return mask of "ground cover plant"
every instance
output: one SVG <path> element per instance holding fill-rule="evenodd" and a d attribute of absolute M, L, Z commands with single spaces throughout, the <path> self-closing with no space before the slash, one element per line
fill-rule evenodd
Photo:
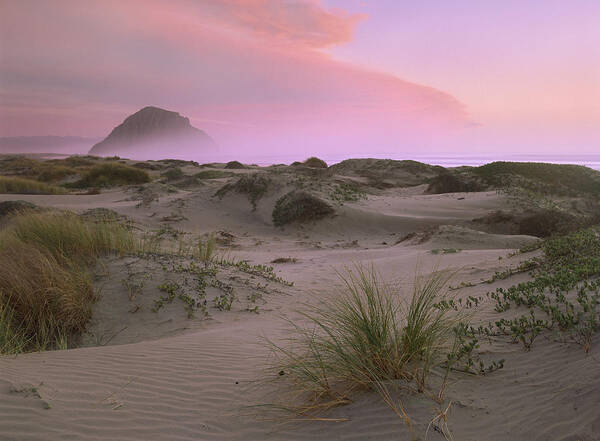
<path fill-rule="evenodd" d="M 66 348 L 70 341 L 83 331 L 91 315 L 91 306 L 95 298 L 91 282 L 89 270 L 99 257 L 107 254 L 132 252 L 136 247 L 136 242 L 131 232 L 117 223 L 87 222 L 73 214 L 47 212 L 43 213 L 29 213 L 14 217 L 11 222 L 0 234 L 0 353 Z"/>
<path fill-rule="evenodd" d="M 332 200 L 342 206 L 345 202 L 356 202 L 367 198 L 366 193 L 359 188 L 357 184 L 348 182 L 343 183 L 335 184 L 329 195 Z"/>
<path fill-rule="evenodd" d="M 494 300 L 496 311 L 505 315 L 494 323 L 476 330 L 478 334 L 493 335 L 508 335 L 516 342 L 521 342 L 526 350 L 530 350 L 536 338 L 544 332 L 552 331 L 558 333 L 562 339 L 580 344 L 587 353 L 591 350 L 592 336 L 600 330 L 600 234 L 597 228 L 589 228 L 573 233 L 548 239 L 542 245 L 543 256 L 526 262 L 531 270 L 531 280 L 511 286 L 507 289 L 499 288 L 488 296 Z M 515 310 L 516 317 L 505 317 L 508 310 Z"/>

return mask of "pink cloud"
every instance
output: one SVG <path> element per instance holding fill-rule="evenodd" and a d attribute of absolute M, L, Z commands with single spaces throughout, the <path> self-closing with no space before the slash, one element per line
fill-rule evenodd
<path fill-rule="evenodd" d="M 42 3 L 29 0 L 4 2 L 0 11 L 0 37 L 4 44 L 0 66 L 0 135 L 45 134 L 104 135 L 127 115 L 146 105 L 155 105 L 179 111 L 208 132 L 221 144 L 232 149 L 259 145 L 265 150 L 278 148 L 284 144 L 296 148 L 362 148 L 371 142 L 390 147 L 421 143 L 431 137 L 468 125 L 469 119 L 463 105 L 444 92 L 336 61 L 317 49 L 348 41 L 360 16 L 325 9 L 318 1 L 228 0 L 218 2 L 182 0 L 143 0 L 88 2 L 69 0 Z"/>

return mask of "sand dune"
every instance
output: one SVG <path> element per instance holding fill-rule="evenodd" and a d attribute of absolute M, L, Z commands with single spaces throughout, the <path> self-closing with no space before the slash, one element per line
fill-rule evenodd
<path fill-rule="evenodd" d="M 232 311 L 212 314 L 211 319 L 188 319 L 180 305 L 171 305 L 159 314 L 149 311 L 157 294 L 156 285 L 166 276 L 151 262 L 108 260 L 97 270 L 101 299 L 97 304 L 84 348 L 0 357 L 0 439 L 5 440 L 369 440 L 409 439 L 406 427 L 378 397 L 368 393 L 352 404 L 334 410 L 326 416 L 346 420 L 342 422 L 306 421 L 292 424 L 264 419 L 265 415 L 248 405 L 264 402 L 275 389 L 251 387 L 261 376 L 269 351 L 260 343 L 262 335 L 278 341 L 290 334 L 280 316 L 295 316 L 295 309 L 305 302 L 316 303 L 335 294 L 341 285 L 335 271 L 357 262 L 374 263 L 385 278 L 410 291 L 416 267 L 424 274 L 438 267 L 458 271 L 454 279 L 475 284 L 460 291 L 460 296 L 479 295 L 514 282 L 505 280 L 480 285 L 497 271 L 516 265 L 527 256 L 508 257 L 512 250 L 537 239 L 525 236 L 492 235 L 467 228 L 472 219 L 505 207 L 507 200 L 493 192 L 435 195 L 386 193 L 336 208 L 338 215 L 303 227 L 273 228 L 269 212 L 279 192 L 260 200 L 255 212 L 244 197 L 235 194 L 219 200 L 211 196 L 218 184 L 210 184 L 195 190 L 159 195 L 157 200 L 142 206 L 128 191 L 118 190 L 90 196 L 18 196 L 37 204 L 82 212 L 95 206 L 112 209 L 151 229 L 167 225 L 190 232 L 201 233 L 225 231 L 231 234 L 230 254 L 255 264 L 267 264 L 277 257 L 294 257 L 296 263 L 274 264 L 277 275 L 294 282 L 293 288 L 272 283 L 257 315 L 246 310 L 242 300 L 234 304 Z M 449 424 L 456 440 L 600 440 L 600 361 L 596 355 L 586 356 L 579 347 L 543 341 L 530 354 L 513 344 L 484 350 L 487 356 L 506 358 L 506 368 L 485 377 L 453 374 L 448 392 L 451 402 Z M 126 290 L 121 282 L 131 267 L 155 275 L 138 299 L 141 312 L 130 313 Z M 405 403 L 421 434 L 436 413 L 431 401 L 414 395 Z M 430 231 L 425 239 L 398 241 L 408 233 Z M 494 319 L 491 304 L 482 308 L 481 323 Z M 432 254 L 431 249 L 452 248 L 463 251 L 447 254 Z M 433 428 L 426 439 L 444 439 Z M 180 216 L 176 222 L 163 220 L 174 213 Z M 238 290 L 249 289 L 240 278 Z M 15 199 L 3 194 L 0 200 Z"/>

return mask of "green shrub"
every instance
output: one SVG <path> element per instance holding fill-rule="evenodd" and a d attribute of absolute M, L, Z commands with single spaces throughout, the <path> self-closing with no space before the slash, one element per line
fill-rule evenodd
<path fill-rule="evenodd" d="M 292 191 L 278 199 L 273 210 L 272 215 L 273 222 L 275 226 L 282 226 L 294 222 L 303 222 L 320 219 L 333 214 L 335 212 L 333 208 L 324 201 L 306 192 L 300 191 Z"/>
<path fill-rule="evenodd" d="M 122 164 L 114 163 L 107 163 L 93 166 L 74 186 L 79 188 L 92 187 L 105 187 L 123 185 L 143 184 L 150 181 L 150 176 L 146 171 Z"/>
<path fill-rule="evenodd" d="M 65 189 L 59 187 L 28 179 L 13 177 L 0 176 L 0 193 L 21 194 L 35 194 L 58 195 L 68 193 Z"/>
<path fill-rule="evenodd" d="M 316 157 L 311 157 L 307 159 L 302 163 L 306 166 L 313 168 L 328 168 L 328 166 L 326 162 Z"/>

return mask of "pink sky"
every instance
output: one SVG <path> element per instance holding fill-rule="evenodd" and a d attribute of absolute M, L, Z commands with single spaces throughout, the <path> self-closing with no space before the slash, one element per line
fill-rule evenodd
<path fill-rule="evenodd" d="M 71 135 L 103 137 L 126 116 L 149 104 L 188 115 L 194 125 L 208 132 L 224 149 L 262 153 L 285 150 L 313 154 L 321 152 L 386 152 L 428 154 L 440 153 L 473 154 L 500 151 L 504 153 L 600 153 L 600 8 L 597 2 L 578 0 L 569 2 L 539 1 L 522 2 L 359 0 L 139 0 L 57 1 L 3 0 L 0 4 L 0 136 L 35 135 Z"/>

